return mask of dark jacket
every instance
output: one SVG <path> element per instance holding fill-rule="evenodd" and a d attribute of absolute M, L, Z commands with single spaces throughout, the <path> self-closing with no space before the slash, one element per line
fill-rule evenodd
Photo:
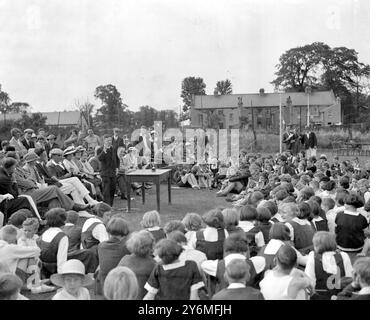
<path fill-rule="evenodd" d="M 59 179 L 63 179 L 66 174 L 68 174 L 68 171 L 64 168 L 64 169 L 59 165 L 55 165 L 54 163 L 50 162 L 48 162 L 48 163 L 46 166 L 47 169 L 49 174 L 51 177 L 55 177 Z M 61 165 L 64 167 L 63 164 Z"/>
<path fill-rule="evenodd" d="M 310 132 L 309 135 L 309 137 L 307 137 L 307 134 L 303 134 L 301 137 L 301 141 L 304 146 L 305 150 L 306 149 L 317 147 L 317 140 L 316 136 L 314 132 Z"/>
<path fill-rule="evenodd" d="M 35 148 L 35 145 L 33 141 L 31 141 L 27 142 L 25 138 L 21 138 L 23 139 L 20 139 L 20 141 L 27 150 L 29 150 L 31 148 Z"/>
<path fill-rule="evenodd" d="M 12 194 L 16 199 L 18 196 L 18 188 L 17 183 L 13 181 L 12 176 L 7 174 L 3 168 L 0 168 L 0 194 L 4 195 L 5 194 L 9 193 Z"/>
<path fill-rule="evenodd" d="M 113 146 L 106 151 L 103 151 L 98 154 L 97 157 L 101 164 L 101 166 L 100 173 L 101 177 L 114 177 L 116 174 L 116 169 L 119 163 L 119 160 L 116 152 L 114 152 Z"/>
<path fill-rule="evenodd" d="M 41 163 L 37 162 L 36 161 L 35 166 L 39 174 L 44 180 L 47 184 L 52 185 L 52 184 L 56 184 L 56 181 L 53 180 L 51 175 L 49 173 L 48 169 L 44 163 L 40 162 Z"/>
<path fill-rule="evenodd" d="M 125 147 L 125 145 L 123 139 L 120 137 L 118 137 L 116 141 L 114 138 L 114 136 L 112 136 L 112 144 L 113 152 L 117 155 L 118 148 L 121 147 Z M 119 167 L 119 163 L 117 160 L 117 168 Z"/>

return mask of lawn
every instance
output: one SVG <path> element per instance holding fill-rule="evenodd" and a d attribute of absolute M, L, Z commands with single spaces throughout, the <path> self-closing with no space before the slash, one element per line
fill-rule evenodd
<path fill-rule="evenodd" d="M 163 184 L 161 186 L 161 208 L 160 213 L 162 225 L 171 220 L 180 220 L 184 217 L 186 213 L 193 212 L 201 214 L 218 206 L 225 206 L 229 203 L 225 202 L 225 198 L 216 197 L 216 190 L 209 191 L 204 189 L 196 190 L 189 188 L 179 188 L 172 185 L 172 204 L 168 204 L 167 185 Z M 153 188 L 146 191 L 145 204 L 142 204 L 141 196 L 135 196 L 135 200 L 131 202 L 131 208 L 135 208 L 129 213 L 126 212 L 127 204 L 127 200 L 122 200 L 116 197 L 114 204 L 114 210 L 122 213 L 131 226 L 132 230 L 140 230 L 140 222 L 144 213 L 150 210 L 156 210 L 156 196 L 155 185 Z"/>

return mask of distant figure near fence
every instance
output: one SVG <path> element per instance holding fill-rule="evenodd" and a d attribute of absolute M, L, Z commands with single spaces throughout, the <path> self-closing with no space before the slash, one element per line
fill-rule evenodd
<path fill-rule="evenodd" d="M 310 128 L 306 126 L 306 132 L 301 137 L 302 145 L 303 143 L 306 153 L 306 157 L 308 158 L 314 156 L 316 157 L 317 147 L 317 141 L 316 134 L 310 130 Z"/>

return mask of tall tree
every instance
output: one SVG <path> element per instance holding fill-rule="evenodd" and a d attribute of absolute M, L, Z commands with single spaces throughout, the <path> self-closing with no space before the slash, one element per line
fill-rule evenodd
<path fill-rule="evenodd" d="M 225 79 L 227 80 L 218 81 L 214 90 L 214 94 L 227 95 L 232 93 L 232 84 L 230 80 L 229 79 Z"/>
<path fill-rule="evenodd" d="M 306 85 L 314 86 L 318 84 L 318 77 L 317 72 L 323 61 L 322 57 L 328 55 L 330 51 L 330 46 L 320 42 L 316 42 L 311 44 L 290 49 L 281 55 L 279 59 L 279 64 L 275 67 L 279 70 L 275 73 L 276 77 L 271 83 L 278 89 L 282 88 L 288 91 L 295 91 L 304 92 Z"/>
<path fill-rule="evenodd" d="M 192 95 L 205 95 L 205 91 L 206 85 L 204 82 L 203 78 L 188 77 L 183 79 L 182 84 L 181 94 L 181 98 L 183 98 L 183 111 L 186 115 L 185 119 L 186 118 L 188 117 L 188 112 L 190 107 L 192 103 Z"/>
<path fill-rule="evenodd" d="M 1 112 L 4 116 L 4 122 L 6 122 L 6 114 L 10 112 L 11 109 L 10 98 L 8 94 L 0 89 L 0 114 Z"/>
<path fill-rule="evenodd" d="M 106 85 L 102 85 L 97 87 L 94 94 L 95 98 L 100 99 L 102 104 L 102 105 L 98 110 L 103 116 L 106 121 L 106 125 L 112 126 L 110 125 L 120 124 L 122 112 L 124 111 L 127 106 L 122 103 L 121 94 L 114 85 L 110 84 Z"/>
<path fill-rule="evenodd" d="M 320 42 L 315 43 L 295 48 L 290 49 L 281 55 L 277 66 L 276 78 L 271 82 L 278 89 L 284 89 L 287 91 L 297 91 L 304 92 L 306 86 L 310 86 L 314 89 L 318 89 L 333 90 L 335 94 L 341 98 L 342 105 L 344 113 L 355 117 L 357 112 L 358 107 L 363 100 L 362 96 L 365 86 L 366 80 L 370 78 L 370 66 L 359 61 L 358 54 L 355 50 L 344 47 L 338 47 L 332 48 L 325 44 Z"/>

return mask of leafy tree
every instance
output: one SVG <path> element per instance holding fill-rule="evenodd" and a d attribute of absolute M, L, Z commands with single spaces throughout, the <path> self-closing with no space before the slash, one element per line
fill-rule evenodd
<path fill-rule="evenodd" d="M 335 94 L 341 98 L 341 102 L 345 115 L 345 120 L 350 121 L 356 118 L 358 108 L 364 100 L 363 93 L 366 88 L 366 82 L 370 77 L 370 66 L 359 61 L 358 54 L 355 50 L 344 47 L 338 47 L 332 48 L 325 44 L 320 42 L 316 42 L 312 44 L 290 49 L 280 56 L 276 77 L 272 82 L 277 89 L 284 89 L 287 91 L 296 91 L 303 92 L 307 86 L 320 90 L 333 90 Z"/>
<path fill-rule="evenodd" d="M 10 107 L 10 101 L 11 101 L 9 96 L 8 93 L 5 92 L 0 90 L 0 111 L 4 116 L 4 122 L 6 122 L 6 114 L 10 112 L 11 108 Z"/>
<path fill-rule="evenodd" d="M 95 98 L 100 99 L 102 104 L 102 106 L 98 109 L 98 113 L 102 114 L 102 119 L 99 120 L 110 127 L 116 124 L 120 125 L 124 110 L 126 109 L 127 105 L 123 104 L 120 93 L 114 85 L 109 84 L 107 85 L 102 85 L 97 87 L 94 94 Z"/>
<path fill-rule="evenodd" d="M 183 79 L 182 84 L 181 94 L 181 98 L 183 98 L 184 105 L 183 106 L 183 110 L 185 114 L 182 119 L 184 119 L 188 117 L 188 112 L 192 103 L 192 95 L 205 95 L 206 93 L 205 91 L 206 85 L 204 82 L 203 78 L 188 77 Z"/>
<path fill-rule="evenodd" d="M 9 94 L 1 90 L 1 84 L 0 87 L 0 111 L 4 116 L 4 126 L 6 123 L 6 114 L 13 113 L 15 113 L 26 112 L 29 107 L 29 104 L 24 102 L 12 102 L 11 104 L 11 98 L 10 100 Z"/>
<path fill-rule="evenodd" d="M 32 113 L 31 115 L 26 112 L 23 112 L 22 115 L 21 119 L 16 120 L 14 123 L 16 127 L 23 128 L 32 128 L 37 131 L 40 128 L 44 128 L 46 127 L 46 123 L 47 117 L 42 115 L 42 113 Z"/>
<path fill-rule="evenodd" d="M 330 48 L 328 45 L 320 42 L 316 42 L 311 44 L 290 49 L 281 55 L 279 59 L 279 64 L 275 66 L 278 70 L 275 74 L 277 77 L 271 83 L 278 89 L 282 88 L 288 91 L 295 91 L 304 92 L 306 86 L 310 85 L 315 86 L 318 82 L 317 72 L 322 62 L 322 57 L 328 55 Z"/>
<path fill-rule="evenodd" d="M 230 80 L 226 79 L 227 80 L 218 81 L 214 90 L 214 93 L 217 94 L 223 95 L 227 95 L 232 93 L 232 85 Z"/>

